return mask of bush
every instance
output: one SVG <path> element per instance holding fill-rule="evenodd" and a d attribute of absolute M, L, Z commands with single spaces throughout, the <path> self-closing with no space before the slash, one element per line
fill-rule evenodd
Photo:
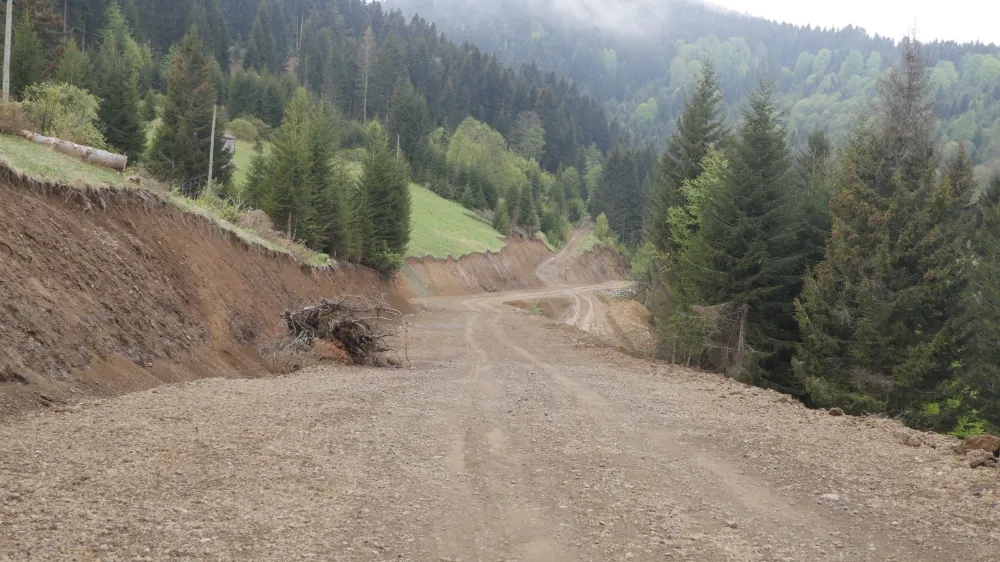
<path fill-rule="evenodd" d="M 209 212 L 216 217 L 234 224 L 238 222 L 244 210 L 228 199 L 224 198 L 219 194 L 223 192 L 224 186 L 214 181 L 211 189 L 205 189 L 199 197 L 193 201 L 199 207 Z"/>
<path fill-rule="evenodd" d="M 12 135 L 20 136 L 23 130 L 33 130 L 35 127 L 25 114 L 23 107 L 18 102 L 11 102 L 9 103 L 0 105 L 0 132 Z"/>
<path fill-rule="evenodd" d="M 404 265 L 404 256 L 400 253 L 392 252 L 383 243 L 381 248 L 372 252 L 370 256 L 365 260 L 367 265 L 387 276 L 399 270 Z"/>
<path fill-rule="evenodd" d="M 248 142 L 253 142 L 257 139 L 259 132 L 256 126 L 251 122 L 244 118 L 238 118 L 229 122 L 228 127 L 230 133 L 238 140 Z"/>
<path fill-rule="evenodd" d="M 97 127 L 99 102 L 95 96 L 78 87 L 62 83 L 46 83 L 29 86 L 25 91 L 24 100 L 21 105 L 26 115 L 38 128 L 38 132 L 44 135 L 53 136 L 79 144 L 101 148 L 106 146 L 105 139 Z"/>

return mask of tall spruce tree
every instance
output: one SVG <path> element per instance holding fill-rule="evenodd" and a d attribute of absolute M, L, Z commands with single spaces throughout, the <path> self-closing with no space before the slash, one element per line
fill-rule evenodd
<path fill-rule="evenodd" d="M 397 84 L 393 95 L 392 108 L 388 121 L 388 126 L 391 136 L 390 141 L 397 140 L 404 154 L 412 158 L 416 155 L 419 144 L 425 140 L 430 128 L 430 117 L 424 96 L 416 91 L 409 79 L 401 78 Z"/>
<path fill-rule="evenodd" d="M 21 97 L 27 87 L 41 81 L 46 66 L 44 48 L 29 12 L 25 12 L 13 31 L 13 41 L 11 57 L 10 78 L 10 87 L 12 96 Z"/>
<path fill-rule="evenodd" d="M 805 261 L 796 242 L 801 219 L 794 199 L 790 157 L 773 92 L 773 83 L 765 76 L 751 95 L 742 115 L 743 122 L 718 189 L 701 202 L 699 223 L 693 240 L 681 258 L 692 278 L 684 282 L 694 288 L 704 305 L 730 304 L 733 309 L 748 306 L 748 344 L 756 353 L 743 376 L 788 386 L 787 364 L 798 336 L 793 303 L 801 287 Z"/>
<path fill-rule="evenodd" d="M 623 142 L 619 142 L 609 153 L 603 169 L 602 182 L 597 194 L 596 211 L 607 215 L 611 227 L 618 235 L 623 243 L 634 245 L 640 242 L 642 234 L 644 207 L 644 183 L 640 163 L 635 150 Z"/>
<path fill-rule="evenodd" d="M 269 181 L 275 194 L 271 217 L 276 227 L 291 237 L 309 244 L 315 242 L 314 169 L 312 154 L 314 148 L 311 136 L 313 126 L 311 122 L 312 114 L 309 97 L 304 89 L 299 89 L 286 107 L 284 118 L 272 144 L 270 162 Z"/>
<path fill-rule="evenodd" d="M 721 140 L 725 134 L 724 117 L 722 113 L 722 96 L 718 77 L 711 59 L 703 64 L 701 74 L 683 110 L 677 119 L 675 131 L 668 141 L 667 149 L 660 160 L 653 186 L 649 219 L 649 239 L 659 251 L 666 252 L 676 248 L 668 224 L 670 208 L 683 208 L 686 204 L 681 188 L 684 182 L 695 179 L 703 170 L 702 163 L 709 147 Z"/>
<path fill-rule="evenodd" d="M 365 209 L 363 215 L 371 224 L 365 228 L 372 234 L 365 242 L 364 260 L 372 266 L 385 267 L 387 254 L 392 254 L 401 258 L 409 241 L 411 200 L 405 163 L 389 151 L 387 135 L 379 124 L 374 121 L 367 126 L 368 148 L 364 161 L 360 189 L 364 193 Z"/>
<path fill-rule="evenodd" d="M 88 69 L 90 65 L 87 55 L 81 52 L 77 46 L 75 39 L 71 38 L 64 48 L 56 64 L 56 67 L 52 77 L 54 81 L 66 83 L 81 88 L 86 88 L 88 81 Z"/>
<path fill-rule="evenodd" d="M 270 16 L 270 7 L 268 1 L 264 0 L 260 2 L 247 45 L 247 49 L 243 64 L 245 68 L 255 70 L 259 72 L 266 71 L 276 72 L 279 66 L 275 43 Z"/>
<path fill-rule="evenodd" d="M 185 196 L 196 197 L 201 194 L 207 182 L 213 111 L 217 96 L 212 80 L 214 58 L 206 55 L 196 29 L 192 28 L 178 45 L 167 78 L 167 91 L 162 110 L 162 124 L 158 129 L 149 153 L 148 164 L 152 172 L 179 185 Z M 222 136 L 226 124 L 221 117 L 217 123 L 213 163 L 213 179 L 223 184 L 229 184 L 231 173 L 231 154 L 225 148 Z"/>
<path fill-rule="evenodd" d="M 902 68 L 888 74 L 881 83 L 882 100 L 875 116 L 859 126 L 847 143 L 836 195 L 832 200 L 833 230 L 825 259 L 806 281 L 797 314 L 804 338 L 795 362 L 796 375 L 813 400 L 820 405 L 837 405 L 854 412 L 888 412 L 923 427 L 946 428 L 957 416 L 954 406 L 955 382 L 965 358 L 962 352 L 969 335 L 962 313 L 971 260 L 967 248 L 972 235 L 970 174 L 966 163 L 956 162 L 939 180 L 937 170 L 938 157 L 933 149 L 934 113 L 928 102 L 926 70 L 917 42 L 907 40 L 902 43 Z"/>
<path fill-rule="evenodd" d="M 976 204 L 980 218 L 973 243 L 976 258 L 970 276 L 970 289 L 966 295 L 966 321 L 972 338 L 967 350 L 963 378 L 963 399 L 969 412 L 965 415 L 973 419 L 983 419 L 989 424 L 986 429 L 994 433 L 1000 430 L 1000 174 L 996 174 Z"/>
<path fill-rule="evenodd" d="M 241 188 L 241 193 L 246 203 L 254 208 L 261 210 L 269 214 L 273 213 L 274 197 L 274 187 L 270 180 L 271 162 L 269 156 L 264 150 L 264 145 L 259 136 L 255 141 L 245 184 Z"/>
<path fill-rule="evenodd" d="M 104 127 L 105 135 L 108 144 L 128 155 L 130 160 L 136 161 L 143 155 L 146 145 L 146 134 L 141 122 L 139 109 L 141 101 L 139 83 L 143 62 L 142 51 L 132 35 L 129 25 L 117 4 L 111 3 L 106 14 L 107 23 L 101 34 L 101 44 L 93 60 L 93 76 L 94 92 L 101 101 L 99 114 Z"/>
<path fill-rule="evenodd" d="M 807 147 L 798 157 L 796 163 L 796 199 L 800 206 L 803 217 L 802 225 L 803 229 L 798 238 L 810 268 L 824 259 L 826 242 L 831 233 L 831 221 L 829 211 L 829 206 L 834 176 L 832 146 L 828 138 L 822 130 L 815 130 L 808 138 Z"/>

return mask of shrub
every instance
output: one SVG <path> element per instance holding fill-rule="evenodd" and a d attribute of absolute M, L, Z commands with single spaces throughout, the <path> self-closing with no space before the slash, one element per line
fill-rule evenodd
<path fill-rule="evenodd" d="M 250 121 L 245 118 L 238 118 L 229 122 L 228 127 L 229 131 L 236 139 L 247 142 L 253 142 L 257 139 L 259 132 L 256 126 Z"/>
<path fill-rule="evenodd" d="M 20 103 L 14 102 L 0 105 L 0 131 L 7 134 L 20 136 L 23 130 L 32 130 L 36 127 L 30 121 L 26 115 L 24 110 Z"/>
<path fill-rule="evenodd" d="M 386 276 L 388 276 L 397 271 L 404 265 L 404 258 L 401 253 L 393 252 L 383 243 L 379 249 L 373 251 L 366 261 L 366 264 Z"/>
<path fill-rule="evenodd" d="M 44 135 L 53 136 L 80 144 L 102 148 L 106 146 L 105 139 L 97 127 L 99 103 L 97 98 L 85 90 L 65 83 L 45 83 L 30 86 L 26 89 L 22 107 L 26 115 L 38 128 L 38 132 Z"/>

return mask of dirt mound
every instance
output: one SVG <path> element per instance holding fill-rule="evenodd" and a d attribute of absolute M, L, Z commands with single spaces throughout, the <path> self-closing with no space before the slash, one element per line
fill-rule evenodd
<path fill-rule="evenodd" d="M 555 297 L 533 300 L 518 300 L 507 302 L 506 304 L 520 310 L 557 321 L 563 321 L 567 314 L 570 310 L 572 305 L 571 301 L 566 298 Z"/>
<path fill-rule="evenodd" d="M 113 395 L 171 382 L 210 376 L 266 374 L 266 363 L 254 348 L 261 341 L 282 332 L 281 313 L 334 295 L 392 293 L 393 287 L 365 268 L 342 265 L 323 271 L 299 267 L 289 256 L 252 246 L 203 217 L 188 214 L 140 190 L 85 190 L 24 179 L 5 169 L 0 171 L 0 271 L 0 415 L 39 405 L 74 400 L 81 394 Z"/>
<path fill-rule="evenodd" d="M 541 241 L 509 237 L 502 251 L 495 253 L 490 252 L 466 255 L 458 259 L 450 258 L 408 258 L 396 281 L 400 294 L 411 297 L 467 295 L 484 292 L 532 288 L 541 286 L 541 282 L 533 275 L 536 265 L 552 254 Z"/>

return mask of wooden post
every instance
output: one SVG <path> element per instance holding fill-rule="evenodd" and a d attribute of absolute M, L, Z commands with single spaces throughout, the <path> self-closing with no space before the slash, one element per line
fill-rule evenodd
<path fill-rule="evenodd" d="M 214 159 L 214 151 L 217 111 L 217 105 L 213 104 L 213 115 L 211 131 L 208 176 L 207 189 L 211 190 L 212 186 Z"/>
<path fill-rule="evenodd" d="M 13 0 L 7 0 L 6 11 L 6 27 L 5 34 L 4 57 L 2 87 L 2 100 L 5 104 L 10 101 L 9 95 L 10 83 L 10 62 L 12 47 L 12 22 Z"/>

